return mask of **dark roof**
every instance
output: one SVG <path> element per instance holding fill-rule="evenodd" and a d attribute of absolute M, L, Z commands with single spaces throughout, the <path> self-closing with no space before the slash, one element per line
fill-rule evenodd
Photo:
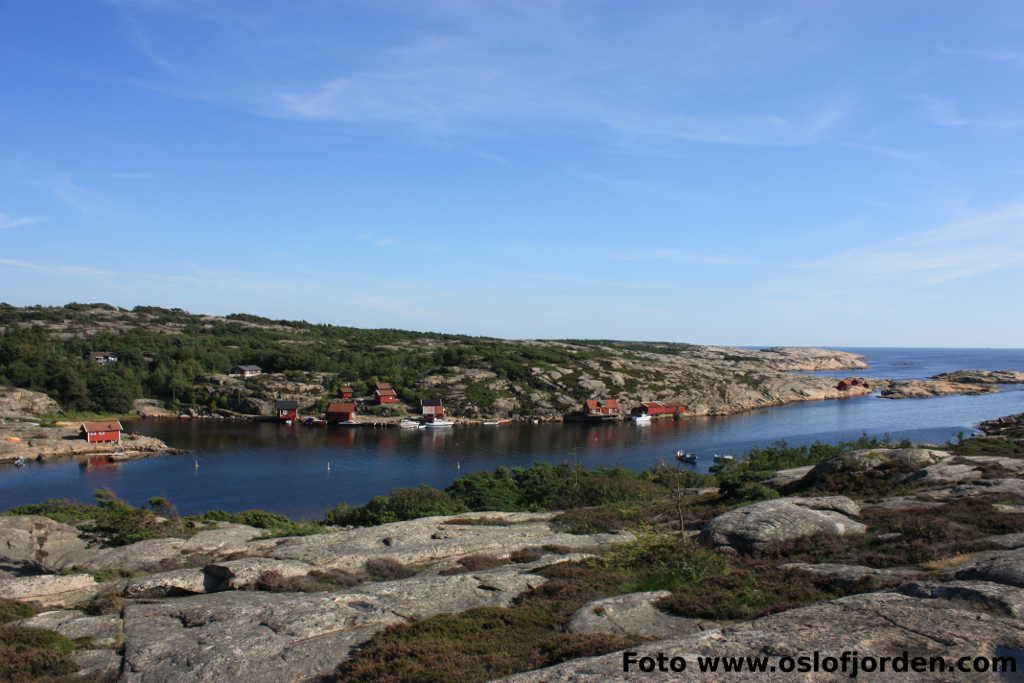
<path fill-rule="evenodd" d="M 421 401 L 421 405 L 425 407 L 432 406 L 442 406 L 442 401 L 439 399 L 425 399 Z"/>
<path fill-rule="evenodd" d="M 294 400 L 277 400 L 275 406 L 275 410 L 294 410 L 298 408 L 298 403 Z"/>
<path fill-rule="evenodd" d="M 246 371 L 262 371 L 260 367 L 256 365 L 238 365 L 235 369 Z"/>
<path fill-rule="evenodd" d="M 108 351 L 91 351 L 87 353 L 88 357 L 96 358 L 115 357 L 118 355 L 114 352 Z"/>

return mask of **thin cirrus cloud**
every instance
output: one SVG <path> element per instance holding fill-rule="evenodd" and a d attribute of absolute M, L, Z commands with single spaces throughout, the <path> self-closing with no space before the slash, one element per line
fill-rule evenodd
<path fill-rule="evenodd" d="M 46 218 L 34 216 L 18 217 L 11 216 L 0 212 L 0 229 L 11 229 L 31 226 L 45 222 Z"/>
<path fill-rule="evenodd" d="M 217 98 L 267 114 L 299 119 L 394 125 L 437 135 L 503 131 L 501 124 L 573 126 L 626 135 L 733 145 L 803 145 L 820 141 L 851 118 L 857 99 L 842 88 L 821 84 L 779 97 L 778 90 L 767 85 L 774 76 L 788 77 L 792 65 L 815 51 L 802 24 L 807 18 L 753 7 L 739 11 L 661 5 L 623 13 L 584 3 L 571 7 L 559 2 L 517 3 L 329 3 L 306 5 L 292 15 L 297 21 L 260 19 L 261 11 L 240 3 L 173 3 L 151 0 L 109 0 L 125 14 L 125 38 L 138 54 L 166 77 L 168 92 L 202 99 Z M 203 28 L 187 49 L 161 34 L 164 13 L 191 19 Z M 344 27 L 359 25 L 355 17 L 386 23 L 388 32 L 367 38 Z"/>
<path fill-rule="evenodd" d="M 881 279 L 913 277 L 925 285 L 935 285 L 993 272 L 1024 267 L 1024 202 L 1017 202 L 935 229 L 913 233 L 903 237 L 868 246 L 850 249 L 816 261 L 800 264 L 800 268 L 861 275 Z"/>
<path fill-rule="evenodd" d="M 91 276 L 104 276 L 111 275 L 110 271 L 88 267 L 60 265 L 61 264 L 42 264 L 12 259 L 0 259 L 0 266 L 4 266 L 45 273 Z"/>

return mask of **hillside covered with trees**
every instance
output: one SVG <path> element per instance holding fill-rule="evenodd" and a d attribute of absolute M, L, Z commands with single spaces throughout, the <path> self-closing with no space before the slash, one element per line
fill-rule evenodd
<path fill-rule="evenodd" d="M 453 413 L 465 415 L 558 414 L 576 408 L 586 398 L 619 398 L 626 405 L 643 400 L 682 400 L 698 413 L 719 413 L 794 400 L 808 389 L 820 393 L 833 383 L 822 378 L 793 375 L 790 371 L 864 366 L 850 353 L 803 349 L 735 349 L 663 342 L 626 342 L 591 340 L 512 340 L 387 329 L 369 329 L 268 319 L 242 313 L 218 317 L 147 306 L 126 310 L 106 304 L 71 304 L 60 307 L 17 307 L 0 303 L 0 384 L 46 392 L 66 410 L 127 412 L 137 398 L 158 398 L 174 409 L 186 405 L 207 408 L 246 409 L 238 402 L 244 397 L 268 399 L 297 396 L 303 409 L 320 407 L 343 385 L 353 385 L 357 397 L 370 394 L 374 381 L 392 382 L 402 400 L 411 406 L 426 398 L 442 398 Z M 259 365 L 266 375 L 240 383 L 225 376 L 234 366 Z M 119 362 L 100 364 L 86 357 L 94 351 L 116 352 Z"/>

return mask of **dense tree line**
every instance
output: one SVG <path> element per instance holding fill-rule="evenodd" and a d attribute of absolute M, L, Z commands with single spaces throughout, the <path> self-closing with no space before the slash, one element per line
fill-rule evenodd
<path fill-rule="evenodd" d="M 196 383 L 205 375 L 228 372 L 236 364 L 254 364 L 269 372 L 299 373 L 314 372 L 333 374 L 330 390 L 343 383 L 356 383 L 366 391 L 374 380 L 392 381 L 404 401 L 412 402 L 431 397 L 417 386 L 424 377 L 457 367 L 486 369 L 495 372 L 499 378 L 530 386 L 536 381 L 529 368 L 564 363 L 600 356 L 596 350 L 582 344 L 566 348 L 515 344 L 487 338 L 385 329 L 372 330 L 270 319 L 238 313 L 222 319 L 193 315 L 181 310 L 139 306 L 128 312 L 105 304 L 72 304 L 62 307 L 15 307 L 0 303 L 0 383 L 48 393 L 67 410 L 128 411 L 134 398 L 156 397 L 174 404 L 216 404 L 218 397 Z M 98 364 L 84 358 L 88 351 L 112 351 L 120 357 L 118 363 Z M 487 403 L 498 398 L 490 389 L 473 387 L 474 399 Z"/>

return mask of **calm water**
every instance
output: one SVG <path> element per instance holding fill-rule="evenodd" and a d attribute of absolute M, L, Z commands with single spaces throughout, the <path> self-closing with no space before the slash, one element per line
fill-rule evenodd
<path fill-rule="evenodd" d="M 455 427 L 448 430 L 353 429 L 175 420 L 134 421 L 127 429 L 159 437 L 173 446 L 193 450 L 190 455 L 148 459 L 105 468 L 82 469 L 75 462 L 36 463 L 20 469 L 0 466 L 0 509 L 59 496 L 91 500 L 93 490 L 108 487 L 130 502 L 142 504 L 151 496 L 166 496 L 185 514 L 219 507 L 231 511 L 258 507 L 302 518 L 315 518 L 336 502 L 362 503 L 393 488 L 424 483 L 443 488 L 461 473 L 539 462 L 576 462 L 588 467 L 619 465 L 636 471 L 673 459 L 677 448 L 697 452 L 703 459 L 695 468 L 705 472 L 714 453 L 742 454 L 752 447 L 783 439 L 793 444 L 850 440 L 864 433 L 942 443 L 985 419 L 1024 411 L 1024 392 L 1015 387 L 1000 394 L 892 401 L 870 396 L 762 409 L 734 416 L 662 422 L 640 428 L 630 423 L 594 426 L 557 424 Z M 860 375 L 907 378 L 964 368 L 1024 370 L 1024 350 L 849 349 L 869 356 L 874 367 Z"/>

